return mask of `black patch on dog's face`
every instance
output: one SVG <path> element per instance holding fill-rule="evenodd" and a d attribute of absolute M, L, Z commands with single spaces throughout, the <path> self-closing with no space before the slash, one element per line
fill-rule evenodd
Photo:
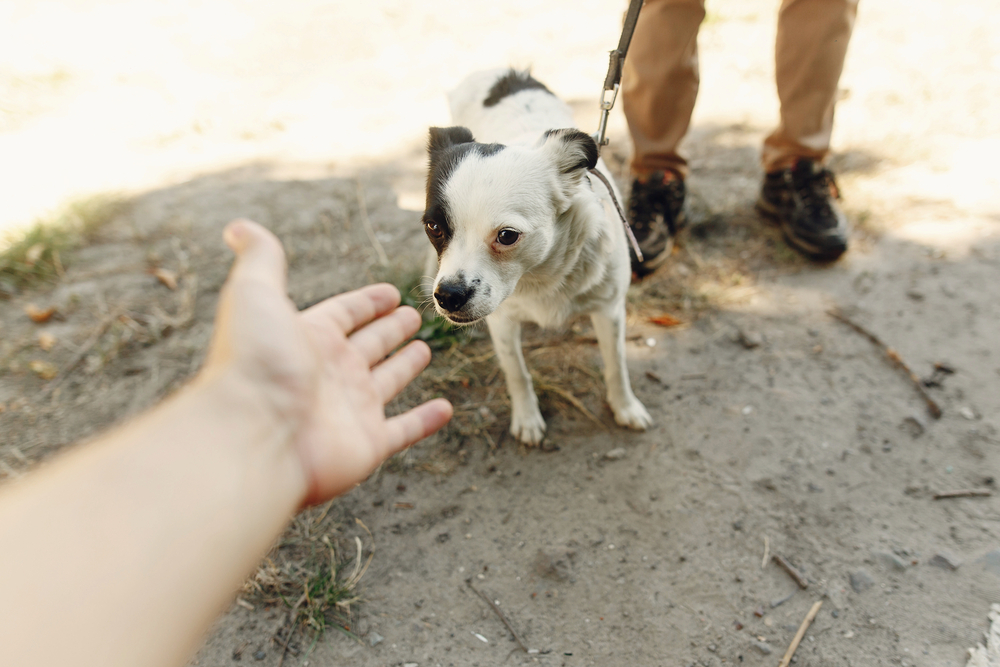
<path fill-rule="evenodd" d="M 496 81 L 483 102 L 483 106 L 488 107 L 495 106 L 504 98 L 524 90 L 538 89 L 551 94 L 545 85 L 530 76 L 527 71 L 521 72 L 511 69 L 508 73 Z"/>
<path fill-rule="evenodd" d="M 473 153 L 484 157 L 496 154 L 505 147 L 501 144 L 490 144 L 476 143 L 469 129 L 462 127 L 439 128 L 433 127 L 430 131 L 428 147 L 429 161 L 425 211 L 422 220 L 426 234 L 440 257 L 453 235 L 453 229 L 449 217 L 447 203 L 444 197 L 444 187 L 453 172 L 464 159 Z"/>

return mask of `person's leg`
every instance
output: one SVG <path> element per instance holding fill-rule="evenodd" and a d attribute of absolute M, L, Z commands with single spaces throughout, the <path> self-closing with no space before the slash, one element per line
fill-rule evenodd
<path fill-rule="evenodd" d="M 779 11 L 776 51 L 776 78 L 780 107 L 780 124 L 764 142 L 762 160 L 765 171 L 769 173 L 792 167 L 800 157 L 823 163 L 829 151 L 837 89 L 857 11 L 857 0 L 784 0 Z"/>
<path fill-rule="evenodd" d="M 683 178 L 687 172 L 687 163 L 677 152 L 677 147 L 687 131 L 699 86 L 697 39 L 698 29 L 705 15 L 704 0 L 647 0 L 641 10 L 624 66 L 621 92 L 623 108 L 634 145 L 631 167 L 633 175 L 642 179 L 656 172 L 674 171 Z"/>
<path fill-rule="evenodd" d="M 783 0 L 779 13 L 776 47 L 776 76 L 780 107 L 780 124 L 764 142 L 762 161 L 766 175 L 757 207 L 763 214 L 780 225 L 788 243 L 811 259 L 824 261 L 836 259 L 846 251 L 848 240 L 848 221 L 835 201 L 840 197 L 832 173 L 823 166 L 829 152 L 837 89 L 857 11 L 857 0 Z"/>
<path fill-rule="evenodd" d="M 699 86 L 697 43 L 698 29 L 705 15 L 704 0 L 646 0 L 640 14 L 623 69 L 622 101 L 634 148 L 631 166 L 633 181 L 629 198 L 629 221 L 644 256 L 643 262 L 632 257 L 633 270 L 641 276 L 652 271 L 666 261 L 672 249 L 673 236 L 683 219 L 682 212 L 685 191 L 683 179 L 687 174 L 687 162 L 677 153 L 677 148 L 687 131 Z"/>

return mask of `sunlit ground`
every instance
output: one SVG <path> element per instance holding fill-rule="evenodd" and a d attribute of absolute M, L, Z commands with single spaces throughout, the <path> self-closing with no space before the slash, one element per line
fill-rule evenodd
<path fill-rule="evenodd" d="M 29 223 L 68 201 L 93 193 L 140 192 L 247 162 L 268 163 L 287 170 L 347 172 L 363 163 L 405 161 L 412 172 L 428 125 L 449 122 L 444 92 L 474 69 L 508 64 L 532 66 L 537 76 L 568 100 L 595 100 L 606 66 L 606 51 L 616 43 L 623 2 L 511 0 L 503 3 L 434 2 L 240 2 L 220 0 L 145 3 L 82 1 L 65 3 L 10 0 L 0 5 L 0 231 Z M 989 28 L 995 7 L 991 0 L 967 0 L 948 3 L 890 0 L 862 4 L 843 79 L 834 143 L 838 153 L 857 157 L 861 168 L 841 176 L 850 207 L 894 234 L 955 251 L 998 229 L 1000 189 L 995 162 L 1000 149 L 1000 36 Z M 711 2 L 701 38 L 703 84 L 692 127 L 742 127 L 727 140 L 754 148 L 775 121 L 777 110 L 773 81 L 774 0 Z M 403 207 L 420 207 L 419 180 L 410 179 L 399 191 Z M 612 125 L 612 139 L 627 147 L 619 107 Z"/>

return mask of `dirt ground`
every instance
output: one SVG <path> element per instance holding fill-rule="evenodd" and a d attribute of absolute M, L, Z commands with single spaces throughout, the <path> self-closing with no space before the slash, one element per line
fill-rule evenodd
<path fill-rule="evenodd" d="M 989 30 L 993 1 L 862 3 L 842 83 L 832 161 L 854 226 L 851 252 L 834 266 L 814 267 L 797 258 L 751 208 L 761 177 L 756 151 L 776 118 L 772 55 L 776 1 L 712 2 L 700 36 L 703 85 L 690 136 L 692 224 L 670 264 L 631 291 L 628 353 L 634 388 L 657 422 L 646 434 L 618 430 L 604 402 L 598 354 L 585 320 L 564 331 L 529 331 L 526 346 L 550 429 L 543 449 L 523 449 L 505 435 L 510 410 L 484 334 L 438 345 L 431 368 L 391 407 L 395 411 L 437 394 L 456 403 L 450 427 L 387 464 L 356 491 L 295 521 L 271 557 L 332 545 L 351 558 L 357 536 L 370 563 L 343 632 L 300 633 L 282 650 L 286 606 L 262 603 L 251 590 L 221 618 L 192 664 L 331 665 L 776 665 L 812 603 L 824 603 L 796 654 L 795 665 L 960 666 L 986 629 L 989 604 L 1000 599 L 1000 184 L 995 157 L 1000 150 L 1000 38 Z M 64 258 L 64 275 L 0 301 L 0 482 L 158 402 L 198 371 L 229 260 L 218 233 L 227 220 L 246 215 L 274 229 L 289 251 L 291 297 L 302 305 L 376 279 L 415 280 L 427 243 L 419 226 L 426 126 L 449 122 L 443 94 L 473 68 L 533 64 L 535 75 L 573 104 L 583 129 L 595 127 L 597 92 L 625 2 L 260 3 L 249 8 L 235 2 L 37 4 L 18 0 L 0 8 L 0 228 L 13 228 L 84 194 L 118 192 L 126 203 L 88 244 Z M 834 307 L 870 330 L 905 359 L 944 413 L 935 420 L 910 380 L 872 342 L 826 313 Z M 621 176 L 629 148 L 619 109 L 605 156 Z M 523 653 L 499 619 L 467 582 L 496 602 L 534 653 Z M 809 580 L 803 591 L 765 553 L 788 558 Z M 38 325 L 25 315 L 27 305 L 56 306 L 58 317 Z M 934 493 L 957 489 L 991 491 L 993 496 L 936 500 Z M 156 279 L 156 267 L 176 273 L 176 290 Z M 649 320 L 665 313 L 683 322 L 667 329 Z"/>

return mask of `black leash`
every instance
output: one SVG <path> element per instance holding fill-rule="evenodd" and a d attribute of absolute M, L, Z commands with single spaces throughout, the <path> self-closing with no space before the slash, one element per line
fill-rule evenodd
<path fill-rule="evenodd" d="M 633 249 L 639 262 L 643 262 L 643 256 L 633 232 L 628 224 L 623 211 L 614 193 L 613 187 L 606 177 L 600 171 L 595 168 L 588 171 L 598 178 L 605 185 L 621 219 Z"/>
<path fill-rule="evenodd" d="M 617 48 L 610 52 L 608 72 L 605 79 L 600 101 L 601 113 L 598 130 L 594 136 L 599 148 L 609 143 L 605 136 L 609 114 L 617 97 L 623 70 L 624 61 L 635 29 L 639 14 L 643 4 L 643 0 L 631 0 L 624 22 L 621 36 Z M 608 92 L 612 94 L 608 100 Z"/>
<path fill-rule="evenodd" d="M 631 0 L 626 14 L 618 47 L 610 52 L 609 66 L 600 100 L 601 113 L 598 130 L 593 137 L 599 149 L 608 143 L 605 133 L 610 112 L 616 100 L 622 76 L 624 62 L 644 0 Z M 596 169 L 591 169 L 590 173 L 596 176 L 606 187 L 620 217 L 638 261 L 643 262 L 643 256 L 638 243 L 614 192 L 612 185 L 604 175 Z M 610 99 L 607 98 L 610 91 Z"/>

